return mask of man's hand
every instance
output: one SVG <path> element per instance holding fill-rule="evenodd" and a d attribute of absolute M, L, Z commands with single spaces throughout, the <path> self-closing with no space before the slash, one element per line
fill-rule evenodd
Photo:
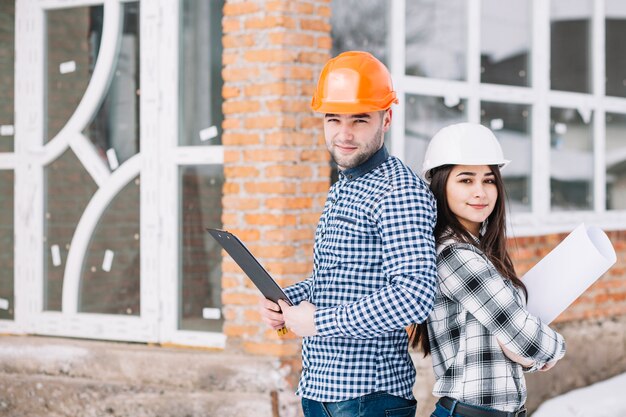
<path fill-rule="evenodd" d="M 292 331 L 299 336 L 304 337 L 311 336 L 315 336 L 317 333 L 314 320 L 314 314 L 316 309 L 315 305 L 305 301 L 296 306 L 290 306 L 285 302 L 279 299 L 278 303 L 283 313 L 282 315 L 284 322 L 288 329 Z"/>
<path fill-rule="evenodd" d="M 263 321 L 270 327 L 276 330 L 280 329 L 285 326 L 285 321 L 283 315 L 280 311 L 280 307 L 273 301 L 263 298 L 259 302 L 259 312 L 261 316 Z"/>

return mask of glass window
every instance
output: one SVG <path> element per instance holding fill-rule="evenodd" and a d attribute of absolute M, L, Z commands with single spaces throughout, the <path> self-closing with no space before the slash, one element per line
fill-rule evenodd
<path fill-rule="evenodd" d="M 405 152 L 404 159 L 405 163 L 413 169 L 416 173 L 420 173 L 426 148 L 430 140 L 438 130 L 450 124 L 468 121 L 466 111 L 467 106 L 465 100 L 455 99 L 445 99 L 441 97 L 424 96 L 414 95 L 406 95 L 405 126 Z"/>
<path fill-rule="evenodd" d="M 591 20 L 594 3 L 590 0 L 551 0 L 551 30 L 550 69 L 551 89 L 576 92 L 591 93 L 592 77 Z"/>
<path fill-rule="evenodd" d="M 222 108 L 222 88 L 223 82 L 221 74 L 222 62 L 222 28 L 221 23 L 224 0 L 212 1 L 183 0 L 181 12 L 180 55 L 180 125 L 179 144 L 184 146 L 203 145 L 221 145 L 221 124 L 223 119 Z"/>
<path fill-rule="evenodd" d="M 140 315 L 140 178 L 135 178 L 119 192 L 104 212 L 91 238 L 85 257 L 81 275 L 78 308 L 79 312 L 128 315 Z"/>
<path fill-rule="evenodd" d="M 445 1 L 425 0 L 406 1 L 406 74 L 417 76 L 455 80 L 466 80 L 467 40 L 468 27 L 467 22 L 467 2 L 463 0 L 449 0 Z"/>
<path fill-rule="evenodd" d="M 88 85 L 97 59 L 100 42 L 99 36 L 102 32 L 103 14 L 103 6 L 93 6 L 67 9 L 50 10 L 46 14 L 47 68 L 46 93 L 46 142 L 52 139 L 63 127 L 74 112 L 81 100 Z"/>
<path fill-rule="evenodd" d="M 139 37 L 139 3 L 125 3 L 123 7 L 123 20 L 121 38 L 112 78 L 105 97 L 98 111 L 83 133 L 91 140 L 98 150 L 99 154 L 112 170 L 132 156 L 139 152 L 139 91 L 140 79 L 139 56 L 140 52 Z M 91 32 L 94 44 L 99 45 L 102 35 L 100 22 Z M 101 15 L 92 13 L 96 19 L 102 19 Z"/>
<path fill-rule="evenodd" d="M 624 39 L 626 39 L 626 3 L 622 0 L 606 0 L 606 21 L 605 44 L 606 52 L 605 56 L 606 76 L 606 94 L 611 96 L 626 97 L 626 48 L 624 48 Z"/>
<path fill-rule="evenodd" d="M 607 210 L 626 210 L 626 142 L 624 139 L 626 136 L 626 115 L 622 114 L 606 113 L 606 206 Z"/>
<path fill-rule="evenodd" d="M 181 191 L 179 211 L 180 215 L 179 222 L 180 237 L 179 250 L 180 268 L 179 277 L 179 328 L 186 330 L 197 330 L 221 332 L 223 320 L 221 312 L 221 283 L 222 273 L 221 269 L 222 253 L 221 249 L 205 230 L 206 227 L 221 228 L 223 185 L 223 165 L 181 166 L 179 170 L 180 175 L 179 186 Z"/>
<path fill-rule="evenodd" d="M 0 137 L 0 152 L 13 152 L 14 142 L 14 63 L 15 51 L 14 47 L 15 43 L 15 1 L 5 1 L 0 3 L 0 52 L 0 93 Z"/>
<path fill-rule="evenodd" d="M 332 57 L 340 53 L 351 50 L 359 50 L 369 52 L 388 66 L 388 26 L 390 6 L 389 0 L 332 0 L 331 31 L 332 43 Z"/>
<path fill-rule="evenodd" d="M 44 310 L 61 311 L 63 280 L 67 256 L 77 224 L 89 201 L 97 189 L 96 185 L 76 156 L 71 150 L 67 150 L 64 154 L 45 168 L 44 172 L 46 188 L 45 193 L 45 224 L 44 247 L 44 265 L 45 269 L 44 282 L 45 287 L 44 302 Z"/>
<path fill-rule="evenodd" d="M 481 82 L 519 86 L 530 86 L 530 54 L 532 29 L 531 24 L 531 5 L 529 0 L 483 0 L 481 6 Z"/>
<path fill-rule="evenodd" d="M 553 211 L 574 210 L 588 210 L 593 208 L 593 153 L 592 114 L 584 114 L 585 120 L 576 109 L 558 108 L 551 108 L 551 141 L 550 145 L 551 195 L 551 205 Z"/>
<path fill-rule="evenodd" d="M 14 210 L 14 172 L 10 170 L 0 170 L 0 214 L 0 251 L 0 319 L 14 319 Z"/>
<path fill-rule="evenodd" d="M 493 130 L 503 149 L 505 158 L 512 161 L 501 171 L 505 183 L 509 206 L 512 212 L 526 212 L 531 210 L 531 189 L 532 155 L 530 106 L 526 105 L 490 102 L 481 102 L 481 123 Z"/>

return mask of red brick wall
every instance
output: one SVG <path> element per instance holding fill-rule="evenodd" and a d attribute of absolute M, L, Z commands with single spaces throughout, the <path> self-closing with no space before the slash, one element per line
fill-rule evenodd
<path fill-rule="evenodd" d="M 607 234 L 617 254 L 617 263 L 611 268 L 556 319 L 556 322 L 562 322 L 592 319 L 608 318 L 626 314 L 626 231 L 611 231 Z M 522 237 L 510 240 L 511 253 L 519 276 L 524 274 L 546 255 L 568 235 L 567 233 L 528 237 Z"/>
<path fill-rule="evenodd" d="M 312 270 L 312 246 L 315 227 L 325 201 L 330 175 L 329 156 L 324 145 L 321 120 L 310 111 L 309 105 L 319 71 L 329 57 L 330 46 L 329 1 L 319 0 L 287 1 L 226 1 L 223 22 L 223 114 L 224 174 L 223 227 L 239 236 L 283 287 L 306 278 Z M 280 338 L 262 323 L 257 312 L 258 292 L 229 257 L 223 256 L 223 298 L 225 319 L 224 330 L 231 347 L 255 354 L 267 354 L 293 358 L 299 355 L 300 340 L 293 337 Z"/>

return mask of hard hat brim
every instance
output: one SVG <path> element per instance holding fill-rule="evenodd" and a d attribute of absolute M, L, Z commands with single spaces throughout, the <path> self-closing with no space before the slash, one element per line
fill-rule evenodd
<path fill-rule="evenodd" d="M 322 113 L 345 114 L 351 114 L 375 112 L 389 109 L 392 104 L 398 104 L 398 100 L 394 91 L 393 93 L 383 101 L 361 100 L 357 102 L 353 101 L 347 101 L 343 102 L 339 101 L 323 101 L 312 99 L 311 108 L 314 112 Z"/>

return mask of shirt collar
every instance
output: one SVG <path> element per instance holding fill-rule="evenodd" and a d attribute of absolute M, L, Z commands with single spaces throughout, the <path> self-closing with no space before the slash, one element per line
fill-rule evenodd
<path fill-rule="evenodd" d="M 389 154 L 384 145 L 367 160 L 361 164 L 357 166 L 340 172 L 340 176 L 344 177 L 349 181 L 356 179 L 371 171 L 379 166 L 387 160 L 389 156 Z"/>

